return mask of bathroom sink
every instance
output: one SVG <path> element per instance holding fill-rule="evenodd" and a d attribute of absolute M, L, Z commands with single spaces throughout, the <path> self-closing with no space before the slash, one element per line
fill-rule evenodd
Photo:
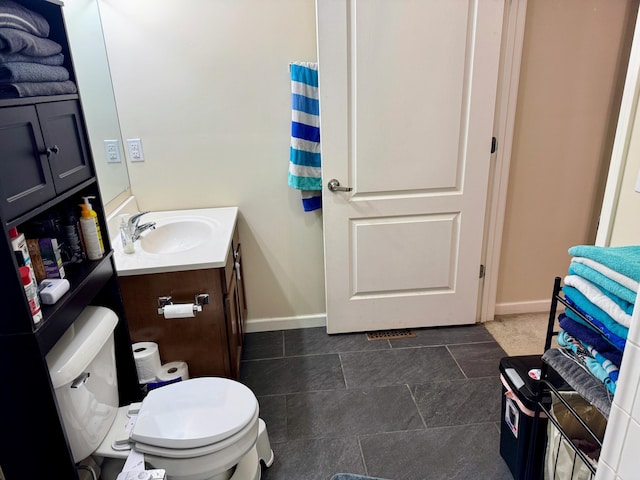
<path fill-rule="evenodd" d="M 206 221 L 199 219 L 190 219 L 186 220 L 179 219 L 160 225 L 156 222 L 156 230 L 149 230 L 142 235 L 139 241 L 140 247 L 147 252 L 157 254 L 171 254 L 184 252 L 198 247 L 210 240 L 215 233 L 215 227 L 219 227 L 219 222 L 214 220 Z"/>
<path fill-rule="evenodd" d="M 138 240 L 134 242 L 135 253 L 125 254 L 119 236 L 111 239 L 118 276 L 125 276 L 172 272 L 225 267 L 237 219 L 238 207 L 222 207 L 218 208 L 194 209 L 170 211 L 153 211 L 144 215 L 142 223 L 154 222 L 156 227 L 143 232 Z"/>

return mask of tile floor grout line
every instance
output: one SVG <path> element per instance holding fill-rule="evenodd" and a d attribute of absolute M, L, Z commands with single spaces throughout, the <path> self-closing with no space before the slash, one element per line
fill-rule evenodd
<path fill-rule="evenodd" d="M 364 454 L 362 446 L 360 439 L 360 435 L 356 433 L 356 438 L 360 452 L 360 454 L 365 473 L 366 476 L 370 475 L 369 474 L 368 468 L 366 463 Z"/>
<path fill-rule="evenodd" d="M 413 402 L 425 428 L 425 429 L 429 428 L 426 423 L 425 419 L 418 405 L 412 390 L 409 384 L 405 384 L 408 389 Z"/>
<path fill-rule="evenodd" d="M 349 388 L 346 376 L 344 370 L 343 362 L 342 360 L 342 356 L 339 352 L 338 356 L 340 363 L 341 370 L 345 387 L 346 390 L 350 389 Z"/>
<path fill-rule="evenodd" d="M 454 361 L 462 373 L 465 378 L 465 379 L 469 379 L 469 378 L 464 371 L 458 361 L 453 354 L 449 348 L 448 344 L 447 346 L 445 346 L 445 347 L 447 351 L 451 356 Z"/>
<path fill-rule="evenodd" d="M 285 334 L 284 330 L 281 331 L 282 339 L 282 358 L 286 358 L 286 351 L 285 338 Z"/>

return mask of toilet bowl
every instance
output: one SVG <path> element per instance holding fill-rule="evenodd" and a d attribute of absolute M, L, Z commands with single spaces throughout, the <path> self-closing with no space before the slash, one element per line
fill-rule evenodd
<path fill-rule="evenodd" d="M 255 395 L 241 383 L 221 377 L 201 377 L 171 384 L 151 391 L 140 404 L 118 408 L 118 400 L 113 333 L 118 318 L 113 312 L 103 307 L 87 307 L 46 357 L 70 448 L 76 462 L 92 455 L 105 459 L 106 463 L 123 462 L 132 450 L 145 455 L 146 468 L 165 469 L 170 480 L 259 480 L 261 472 L 260 462 L 270 467 L 273 459 L 265 424 L 259 417 L 259 407 Z"/>

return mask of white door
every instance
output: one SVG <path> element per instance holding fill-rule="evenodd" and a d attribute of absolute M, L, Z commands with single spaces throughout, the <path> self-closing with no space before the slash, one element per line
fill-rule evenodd
<path fill-rule="evenodd" d="M 475 323 L 478 303 L 479 275 L 499 59 L 504 0 L 317 0 L 318 47 L 323 175 L 323 203 L 327 313 L 327 331 L 331 333 Z M 353 190 L 330 192 L 326 185 L 331 178 Z"/>

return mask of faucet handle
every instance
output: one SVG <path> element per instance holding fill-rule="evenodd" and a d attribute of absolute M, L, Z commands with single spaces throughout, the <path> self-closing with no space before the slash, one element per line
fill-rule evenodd
<path fill-rule="evenodd" d="M 134 227 L 135 228 L 139 222 L 141 217 L 146 214 L 150 213 L 150 211 L 142 211 L 144 212 L 139 212 L 133 215 L 129 218 L 129 225 Z"/>

